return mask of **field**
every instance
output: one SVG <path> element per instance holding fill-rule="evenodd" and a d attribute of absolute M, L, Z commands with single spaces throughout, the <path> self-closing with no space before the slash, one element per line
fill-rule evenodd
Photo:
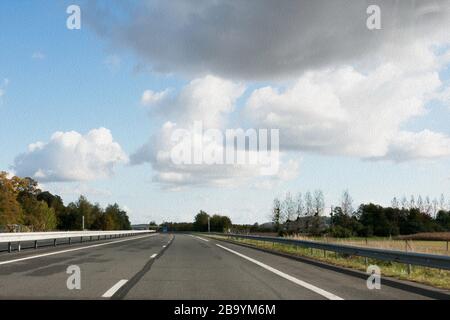
<path fill-rule="evenodd" d="M 411 235 L 401 236 L 399 236 L 396 238 L 406 240 L 404 239 L 415 240 L 425 240 L 446 241 L 450 241 L 450 232 L 431 232 L 429 233 L 419 233 Z"/>
<path fill-rule="evenodd" d="M 361 257 L 351 256 L 344 256 L 337 253 L 314 249 L 296 247 L 296 246 L 244 239 L 234 240 L 234 242 L 238 242 L 269 250 L 285 253 L 290 255 L 311 258 L 335 265 L 354 269 L 366 272 L 368 265 L 377 265 L 381 270 L 382 275 L 425 284 L 440 288 L 450 289 L 450 271 L 418 266 L 410 266 L 399 263 L 383 261 L 378 261 Z M 298 236 L 294 236 L 295 239 L 304 240 L 322 241 L 330 243 L 396 250 L 427 253 L 449 255 L 447 248 L 447 241 L 404 240 L 398 240 L 386 238 L 352 238 L 348 239 L 318 238 Z"/>
<path fill-rule="evenodd" d="M 337 244 L 357 246 L 401 251 L 427 253 L 427 254 L 450 255 L 449 247 L 450 238 L 450 233 L 446 233 L 432 234 L 428 233 L 426 234 L 420 234 L 408 236 L 404 236 L 395 238 L 383 238 L 379 237 L 365 238 L 340 238 L 318 237 L 292 236 L 291 238 L 299 240 L 308 240 L 324 242 Z M 449 239 L 449 240 L 438 240 L 440 239 Z"/>

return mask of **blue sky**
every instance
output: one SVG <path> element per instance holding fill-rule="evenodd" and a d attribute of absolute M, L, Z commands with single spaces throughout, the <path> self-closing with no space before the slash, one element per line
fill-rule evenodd
<path fill-rule="evenodd" d="M 140 165 L 112 162 L 113 170 L 96 178 L 91 174 L 88 179 L 36 179 L 46 188 L 62 195 L 66 202 L 75 200 L 82 192 L 93 202 L 107 203 L 116 202 L 129 209 L 133 223 L 169 220 L 190 220 L 199 209 L 230 215 L 235 223 L 267 222 L 274 196 L 282 197 L 287 190 L 294 194 L 316 189 L 323 189 L 328 206 L 337 204 L 342 191 L 348 188 L 356 204 L 371 201 L 387 205 L 394 196 L 417 194 L 438 198 L 442 192 L 450 199 L 449 125 L 450 109 L 447 99 L 429 99 L 427 95 L 447 93 L 450 73 L 447 62 L 437 65 L 431 62 L 428 70 L 414 69 L 396 57 L 392 57 L 374 40 L 368 44 L 384 60 L 398 65 L 397 81 L 381 80 L 382 92 L 406 90 L 405 94 L 395 98 L 374 98 L 365 86 L 356 81 L 354 96 L 339 96 L 342 88 L 337 88 L 341 81 L 327 83 L 327 87 L 321 87 L 325 72 L 327 79 L 342 75 L 345 68 L 352 67 L 351 76 L 377 74 L 384 62 L 357 69 L 372 59 L 366 51 L 342 57 L 333 62 L 329 56 L 305 66 L 292 63 L 292 68 L 281 71 L 276 66 L 284 64 L 264 62 L 270 71 L 260 71 L 257 66 L 245 70 L 240 66 L 228 65 L 228 55 L 218 60 L 206 58 L 198 61 L 194 57 L 208 57 L 209 50 L 190 52 L 191 48 L 171 48 L 181 53 L 163 52 L 164 44 L 184 46 L 183 39 L 191 35 L 199 48 L 212 48 L 211 38 L 203 35 L 209 30 L 195 31 L 196 23 L 181 40 L 168 31 L 177 27 L 168 25 L 174 20 L 169 14 L 158 21 L 161 31 L 146 21 L 152 17 L 152 12 L 140 11 L 137 21 L 145 21 L 140 25 L 115 24 L 106 16 L 96 16 L 94 12 L 88 12 L 81 30 L 67 30 L 66 25 L 66 8 L 77 1 L 3 1 L 0 6 L 0 88 L 4 94 L 0 98 L 0 170 L 17 171 L 15 158 L 26 151 L 29 144 L 39 142 L 48 143 L 55 132 L 75 131 L 82 136 L 97 128 L 107 128 L 125 156 L 129 157 L 159 133 L 164 122 L 171 121 L 164 108 L 182 108 L 193 99 L 186 101 L 189 85 L 197 90 L 220 88 L 227 84 L 232 92 L 239 84 L 246 88 L 235 98 L 233 111 L 226 115 L 226 127 L 252 126 L 257 128 L 278 127 L 281 133 L 281 145 L 287 159 L 298 164 L 297 170 L 287 171 L 285 178 L 275 178 L 263 188 L 254 183 L 259 177 L 252 176 L 244 182 L 238 181 L 239 175 L 219 176 L 227 179 L 226 186 L 219 186 L 202 178 L 202 184 L 192 180 L 167 188 L 168 181 L 155 179 L 155 175 L 169 172 L 166 164 L 144 159 Z M 385 129 L 392 134 L 382 142 L 376 140 L 378 131 L 356 142 L 362 131 L 356 130 L 336 139 L 330 147 L 324 147 L 326 141 L 305 141 L 313 132 L 304 133 L 309 123 L 332 121 L 327 117 L 319 118 L 329 104 L 324 102 L 330 87 L 330 96 L 341 98 L 341 108 L 345 109 L 353 98 L 375 102 L 388 107 L 368 113 L 363 119 L 374 117 L 368 124 L 378 128 L 386 128 L 376 120 L 389 113 L 390 103 L 403 102 L 409 95 L 414 98 L 391 116 L 408 110 L 402 118 Z M 265 122 L 266 115 L 279 106 L 260 100 L 255 108 L 261 115 L 248 116 L 249 98 L 257 96 L 262 87 L 272 87 L 272 96 L 291 117 L 275 124 Z M 155 111 L 140 100 L 144 91 L 160 92 L 170 87 L 172 98 L 157 105 L 163 111 Z M 418 34 L 409 44 L 407 40 L 399 50 L 411 50 L 411 45 L 427 48 L 434 44 L 448 45 L 448 37 L 438 38 L 429 43 Z M 306 84 L 323 89 L 320 95 L 302 101 L 307 92 L 301 91 Z M 301 51 L 302 46 L 290 48 L 277 40 L 279 47 L 290 57 Z M 418 88 L 424 88 L 437 73 L 441 82 L 415 97 Z M 259 38 L 254 29 L 242 32 L 245 41 L 257 43 Z M 194 106 L 179 111 L 178 124 L 184 115 L 190 120 Z M 419 114 L 407 105 L 416 103 L 414 99 L 423 99 L 418 107 L 426 111 Z M 161 43 L 156 49 L 146 42 L 159 34 Z M 18 173 L 37 169 L 34 163 L 24 163 Z M 310 100 L 321 107 L 316 115 L 308 111 Z M 107 33 L 98 32 L 97 24 L 111 26 Z M 408 86 L 396 88 L 401 79 L 412 79 Z M 163 4 L 156 2 L 150 10 L 165 9 Z M 442 135 L 413 135 L 426 130 Z M 175 13 L 193 10 L 181 5 Z M 315 136 L 327 136 L 327 130 L 321 129 Z M 93 10 L 91 6 L 80 3 L 82 10 Z M 216 96 L 234 94 L 227 91 L 218 91 Z M 203 86 L 197 87 L 196 79 L 204 79 Z M 248 54 L 249 48 L 245 45 L 240 55 Z M 299 105 L 292 104 L 292 97 L 298 97 Z M 145 70 L 136 71 L 137 66 L 145 66 Z M 192 59 L 192 67 L 184 66 Z M 213 75 L 214 79 L 204 77 L 208 74 Z M 51 165 L 60 165 L 56 159 Z M 51 160 L 52 153 L 44 157 Z"/>

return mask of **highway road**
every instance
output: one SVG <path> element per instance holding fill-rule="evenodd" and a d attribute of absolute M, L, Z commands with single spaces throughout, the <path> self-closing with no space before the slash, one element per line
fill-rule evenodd
<path fill-rule="evenodd" d="M 184 234 L 151 234 L 118 239 L 106 240 L 28 250 L 10 253 L 4 252 L 0 253 L 0 299 L 152 299 L 218 299 L 222 300 L 241 299 L 259 300 L 276 299 L 312 299 L 316 300 L 383 299 L 450 299 L 448 292 L 410 283 L 382 279 L 381 290 L 369 290 L 366 285 L 366 277 L 360 274 L 321 264 L 295 260 L 254 249 L 207 238 Z M 79 266 L 81 289 L 68 290 L 67 281 L 70 275 L 66 271 L 69 266 Z"/>

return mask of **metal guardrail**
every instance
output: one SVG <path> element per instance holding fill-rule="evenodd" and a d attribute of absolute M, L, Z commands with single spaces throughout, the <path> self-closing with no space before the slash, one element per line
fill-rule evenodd
<path fill-rule="evenodd" d="M 441 269 L 450 270 L 450 256 L 428 254 L 411 252 L 404 252 L 400 251 L 358 247 L 354 246 L 333 244 L 302 240 L 296 240 L 287 238 L 275 237 L 256 236 L 235 234 L 213 233 L 209 233 L 212 235 L 218 235 L 233 238 L 247 239 L 275 243 L 279 243 L 307 248 L 310 248 L 350 255 L 363 257 L 380 260 L 389 261 L 407 264 Z"/>
<path fill-rule="evenodd" d="M 58 239 L 68 239 L 68 244 L 72 244 L 72 239 L 79 238 L 81 242 L 88 237 L 90 241 L 97 237 L 96 240 L 117 238 L 148 233 L 155 233 L 155 230 L 123 230 L 119 231 L 81 231 L 59 232 L 41 232 L 19 233 L 0 233 L 0 244 L 8 244 L 8 252 L 12 252 L 12 244 L 17 244 L 17 251 L 21 251 L 21 243 L 26 242 L 34 242 L 34 248 L 37 249 L 39 241 L 46 241 L 53 240 L 53 245 L 56 246 Z"/>

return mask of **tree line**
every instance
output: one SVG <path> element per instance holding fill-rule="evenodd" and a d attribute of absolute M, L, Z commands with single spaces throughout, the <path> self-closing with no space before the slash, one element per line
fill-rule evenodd
<path fill-rule="evenodd" d="M 405 235 L 423 232 L 435 232 L 450 231 L 450 202 L 447 203 L 443 194 L 438 200 L 420 196 L 411 196 L 408 201 L 404 196 L 400 201 L 395 197 L 388 208 L 371 203 L 367 204 L 362 204 L 355 210 L 353 206 L 353 201 L 348 191 L 343 192 L 339 206 L 331 207 L 329 216 L 323 216 L 325 209 L 323 191 L 317 190 L 312 193 L 308 191 L 303 196 L 300 192 L 295 199 L 288 192 L 284 200 L 274 199 L 271 217 L 274 226 L 274 230 L 280 233 L 302 233 L 314 235 L 328 234 L 335 237 L 367 236 L 388 236 Z"/>
<path fill-rule="evenodd" d="M 127 213 L 116 204 L 109 205 L 104 209 L 98 204 L 91 204 L 84 196 L 80 196 L 78 200 L 65 206 L 61 197 L 39 189 L 36 181 L 30 178 L 21 178 L 16 176 L 9 178 L 7 172 L 0 172 L 0 227 L 5 231 L 13 231 L 17 225 L 21 226 L 21 231 L 50 231 L 54 230 L 71 231 L 82 230 L 84 216 L 84 228 L 88 230 L 128 230 L 132 228 Z"/>
<path fill-rule="evenodd" d="M 161 227 L 166 227 L 170 231 L 187 231 L 208 232 L 208 219 L 209 221 L 209 227 L 211 232 L 226 232 L 232 227 L 232 223 L 229 217 L 216 214 L 211 216 L 203 210 L 199 210 L 201 211 L 194 217 L 194 222 L 181 222 L 177 223 L 171 222 L 165 222 L 161 224 Z"/>

